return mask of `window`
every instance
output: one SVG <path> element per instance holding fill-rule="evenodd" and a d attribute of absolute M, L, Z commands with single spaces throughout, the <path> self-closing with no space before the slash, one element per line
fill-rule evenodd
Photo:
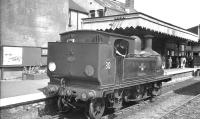
<path fill-rule="evenodd" d="M 75 39 L 67 39 L 68 44 L 69 42 L 74 43 L 75 41 Z"/>
<path fill-rule="evenodd" d="M 114 48 L 115 56 L 121 56 L 125 57 L 128 53 L 129 45 L 128 41 L 121 39 L 117 39 L 114 44 Z"/>
<path fill-rule="evenodd" d="M 42 48 L 41 51 L 41 55 L 43 56 L 47 56 L 48 52 L 48 49 L 46 48 Z"/>
<path fill-rule="evenodd" d="M 180 45 L 179 51 L 180 50 L 181 51 L 185 51 L 185 46 L 184 45 Z"/>
<path fill-rule="evenodd" d="M 172 49 L 168 49 L 167 51 L 167 55 L 170 56 L 175 56 L 175 51 Z"/>
<path fill-rule="evenodd" d="M 95 10 L 90 10 L 90 14 L 91 18 L 94 18 L 95 16 Z"/>

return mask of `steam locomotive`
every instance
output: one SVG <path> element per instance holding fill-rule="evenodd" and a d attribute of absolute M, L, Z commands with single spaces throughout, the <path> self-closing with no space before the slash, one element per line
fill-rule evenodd
<path fill-rule="evenodd" d="M 57 101 L 59 110 L 62 111 L 77 108 L 85 108 L 90 118 L 95 119 L 99 119 L 103 115 L 105 108 L 119 109 L 126 103 L 132 101 L 137 101 L 149 97 L 153 97 L 159 95 L 161 92 L 162 83 L 170 80 L 171 78 L 163 75 L 164 71 L 162 67 L 162 63 L 161 56 L 151 48 L 152 42 L 150 36 L 147 36 L 145 42 L 146 46 L 144 50 L 141 50 L 141 39 L 135 35 L 130 37 L 117 34 L 100 31 L 86 30 L 79 30 L 77 31 L 71 31 L 60 34 L 60 42 L 48 42 L 48 60 L 47 58 L 48 69 L 47 73 L 50 78 L 49 85 L 57 87 L 58 101 Z"/>

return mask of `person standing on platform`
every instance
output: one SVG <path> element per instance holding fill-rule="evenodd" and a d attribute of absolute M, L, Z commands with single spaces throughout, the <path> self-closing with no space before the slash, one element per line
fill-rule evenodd
<path fill-rule="evenodd" d="M 165 56 L 162 56 L 162 68 L 165 69 L 166 67 L 166 65 Z"/>
<path fill-rule="evenodd" d="M 179 68 L 179 57 L 177 55 L 176 60 L 176 68 Z"/>
<path fill-rule="evenodd" d="M 186 58 L 182 56 L 181 59 L 181 68 L 185 68 Z"/>
<path fill-rule="evenodd" d="M 168 61 L 169 67 L 169 69 L 172 68 L 172 59 L 173 58 L 169 57 Z"/>
<path fill-rule="evenodd" d="M 187 60 L 188 67 L 193 68 L 193 56 L 189 56 L 189 58 Z"/>
<path fill-rule="evenodd" d="M 180 61 L 180 68 L 183 68 L 183 56 L 181 56 Z"/>
<path fill-rule="evenodd" d="M 185 68 L 186 62 L 186 57 L 183 57 L 183 68 Z"/>
<path fill-rule="evenodd" d="M 191 60 L 190 65 L 191 68 L 194 68 L 194 61 L 193 56 L 191 56 Z"/>

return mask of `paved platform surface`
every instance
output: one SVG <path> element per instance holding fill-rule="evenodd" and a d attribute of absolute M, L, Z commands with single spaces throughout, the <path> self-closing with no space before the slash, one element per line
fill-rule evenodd
<path fill-rule="evenodd" d="M 45 98 L 46 96 L 41 92 L 43 91 L 39 90 L 47 86 L 49 81 L 49 79 L 43 79 L 41 80 L 4 80 L 0 81 L 0 86 L 1 90 L 0 95 L 0 107 L 1 107 L 14 104 L 30 101 L 32 101 Z M 166 69 L 165 71 L 165 75 L 180 73 L 186 72 L 194 70 L 193 68 L 187 68 L 183 69 Z"/>
<path fill-rule="evenodd" d="M 182 73 L 186 72 L 195 71 L 198 69 L 200 69 L 200 68 L 179 68 L 177 69 L 165 69 L 164 71 L 164 75 L 170 75 Z"/>
<path fill-rule="evenodd" d="M 46 97 L 41 90 L 43 88 L 47 86 L 49 81 L 49 79 L 42 79 L 40 80 L 13 80 L 9 81 L 9 80 L 4 81 L 0 81 L 1 92 L 0 95 L 0 107 L 9 106 L 9 105 L 21 103 L 31 101 L 43 99 L 47 98 Z"/>
<path fill-rule="evenodd" d="M 43 79 L 41 80 L 19 80 L 13 81 L 15 80 L 9 81 L 0 81 L 1 90 L 0 97 L 1 99 L 4 98 L 12 97 L 17 96 L 30 94 L 35 93 L 39 93 L 41 92 L 40 89 L 48 85 L 49 79 Z"/>

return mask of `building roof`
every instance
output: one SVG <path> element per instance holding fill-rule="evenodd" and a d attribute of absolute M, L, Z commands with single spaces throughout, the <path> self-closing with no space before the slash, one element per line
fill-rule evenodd
<path fill-rule="evenodd" d="M 89 18 L 83 19 L 83 29 L 91 29 L 95 30 L 100 29 L 104 30 L 109 29 L 114 29 L 121 28 L 123 29 L 132 27 L 133 28 L 140 27 L 151 30 L 152 31 L 165 34 L 168 35 L 177 37 L 189 40 L 196 42 L 198 42 L 198 37 L 197 35 L 182 28 L 169 23 L 163 21 L 145 14 L 140 12 L 136 12 L 138 13 L 125 14 L 117 15 L 107 16 L 100 18 Z"/>
<path fill-rule="evenodd" d="M 194 33 L 198 35 L 198 26 L 198 25 L 191 28 L 187 29 L 189 31 Z"/>
<path fill-rule="evenodd" d="M 105 0 L 94 0 L 101 5 L 101 6 L 112 9 L 113 10 L 118 11 L 124 13 L 126 13 L 125 8 L 125 4 L 121 2 L 117 1 Z"/>
<path fill-rule="evenodd" d="M 76 3 L 72 0 L 69 0 L 69 9 L 72 10 L 78 11 L 84 13 L 88 14 L 88 11 Z"/>
<path fill-rule="evenodd" d="M 198 35 L 198 39 L 200 44 L 200 24 L 198 25 L 188 29 L 187 30 Z"/>

